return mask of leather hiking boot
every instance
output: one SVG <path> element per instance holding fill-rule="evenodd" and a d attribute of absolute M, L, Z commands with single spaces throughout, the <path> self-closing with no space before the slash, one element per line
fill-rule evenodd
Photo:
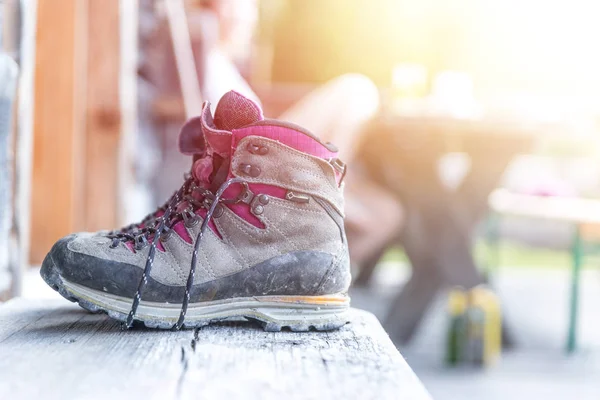
<path fill-rule="evenodd" d="M 231 317 L 258 320 L 267 331 L 277 331 L 285 327 L 299 331 L 336 329 L 347 322 L 350 299 L 346 293 L 351 281 L 348 252 L 343 221 L 343 184 L 345 165 L 338 159 L 336 147 L 324 143 L 303 128 L 286 122 L 264 119 L 258 106 L 236 92 L 229 92 L 220 100 L 213 119 L 208 104 L 204 105 L 201 116 L 186 122 L 180 134 L 179 143 L 182 153 L 195 155 L 190 176 L 157 216 L 134 228 L 93 234 L 73 234 L 58 240 L 42 263 L 41 274 L 45 281 L 64 297 L 93 312 L 102 311 L 130 327 L 138 320 L 148 327 L 167 328 L 197 327 Z"/>

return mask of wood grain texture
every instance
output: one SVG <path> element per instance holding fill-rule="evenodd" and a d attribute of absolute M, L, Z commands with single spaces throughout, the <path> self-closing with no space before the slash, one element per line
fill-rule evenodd
<path fill-rule="evenodd" d="M 287 332 L 267 332 L 250 322 L 226 322 L 192 331 L 170 332 L 147 330 L 122 331 L 119 324 L 104 316 L 90 314 L 61 300 L 38 302 L 29 300 L 15 299 L 0 308 L 0 398 L 31 398 L 60 399 L 67 398 L 192 399 L 217 398 L 238 399 L 325 399 L 332 398 L 355 399 L 429 399 L 429 395 L 393 345 L 375 317 L 363 311 L 353 310 L 351 323 L 338 331 L 301 333 Z"/>
<path fill-rule="evenodd" d="M 79 201 L 76 191 L 77 185 L 76 181 L 77 161 L 74 155 L 81 151 L 82 105 L 83 101 L 84 79 L 76 54 L 81 52 L 83 34 L 79 22 L 82 16 L 82 2 L 75 0 L 38 0 L 34 82 L 34 141 L 31 204 L 31 243 L 30 257 L 32 263 L 39 263 L 56 240 L 72 231 L 75 223 L 77 205 Z"/>
<path fill-rule="evenodd" d="M 103 229 L 111 229 L 117 226 L 117 220 L 119 177 L 119 166 L 121 119 L 119 88 L 120 80 L 120 5 L 118 0 L 87 0 L 87 69 L 85 157 L 82 161 L 85 169 L 85 176 L 83 182 L 85 203 L 83 229 L 93 231 Z"/>
<path fill-rule="evenodd" d="M 119 171 L 121 148 L 120 39 L 120 2 L 116 0 L 39 0 L 37 14 L 34 135 L 34 159 L 32 188 L 32 232 L 31 263 L 39 264 L 56 239 L 74 231 L 113 228 L 118 225 L 119 191 Z"/>

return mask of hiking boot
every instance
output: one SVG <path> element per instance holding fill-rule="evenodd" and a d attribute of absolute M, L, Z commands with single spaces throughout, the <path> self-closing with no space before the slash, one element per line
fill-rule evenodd
<path fill-rule="evenodd" d="M 254 103 L 235 92 L 229 92 L 220 100 L 213 119 L 208 104 L 204 105 L 201 116 L 186 122 L 180 134 L 179 141 L 181 152 L 194 155 L 191 176 L 173 197 L 161 215 L 135 232 L 123 231 L 95 234 L 74 234 L 61 239 L 54 245 L 42 264 L 41 274 L 45 281 L 66 298 L 91 311 L 102 311 L 131 327 L 136 320 L 149 327 L 166 328 L 196 327 L 231 317 L 241 317 L 259 321 L 267 331 L 277 331 L 284 327 L 299 331 L 335 329 L 347 323 L 349 299 L 346 293 L 351 281 L 348 252 L 343 222 L 343 184 L 345 165 L 337 157 L 337 150 L 300 127 L 285 122 L 264 119 L 261 111 Z"/>

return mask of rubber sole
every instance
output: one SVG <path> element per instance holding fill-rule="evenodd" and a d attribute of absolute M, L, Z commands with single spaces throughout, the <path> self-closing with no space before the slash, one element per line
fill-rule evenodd
<path fill-rule="evenodd" d="M 183 328 L 196 328 L 227 319 L 240 318 L 257 321 L 265 331 L 273 332 L 288 328 L 293 331 L 308 331 L 312 330 L 325 331 L 337 329 L 349 322 L 348 315 L 350 299 L 344 293 L 324 296 L 259 296 L 248 298 L 238 298 L 189 304 Z M 46 283 L 68 300 L 77 303 L 83 308 L 94 313 L 106 313 L 109 317 L 122 322 L 126 321 L 133 299 L 114 295 L 85 287 L 62 278 L 52 267 L 42 272 L 42 276 Z M 179 316 L 181 304 L 147 302 L 141 300 L 134 320 L 149 328 L 172 329 Z"/>

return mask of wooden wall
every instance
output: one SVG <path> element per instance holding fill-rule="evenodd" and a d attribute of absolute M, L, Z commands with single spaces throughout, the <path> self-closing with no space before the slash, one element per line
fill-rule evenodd
<path fill-rule="evenodd" d="M 31 242 L 30 263 L 39 264 L 52 244 L 59 238 L 71 232 L 115 227 L 117 223 L 118 173 L 121 127 L 119 88 L 120 47 L 119 0 L 38 0 L 37 21 L 34 116 L 34 142 L 31 211 Z"/>

